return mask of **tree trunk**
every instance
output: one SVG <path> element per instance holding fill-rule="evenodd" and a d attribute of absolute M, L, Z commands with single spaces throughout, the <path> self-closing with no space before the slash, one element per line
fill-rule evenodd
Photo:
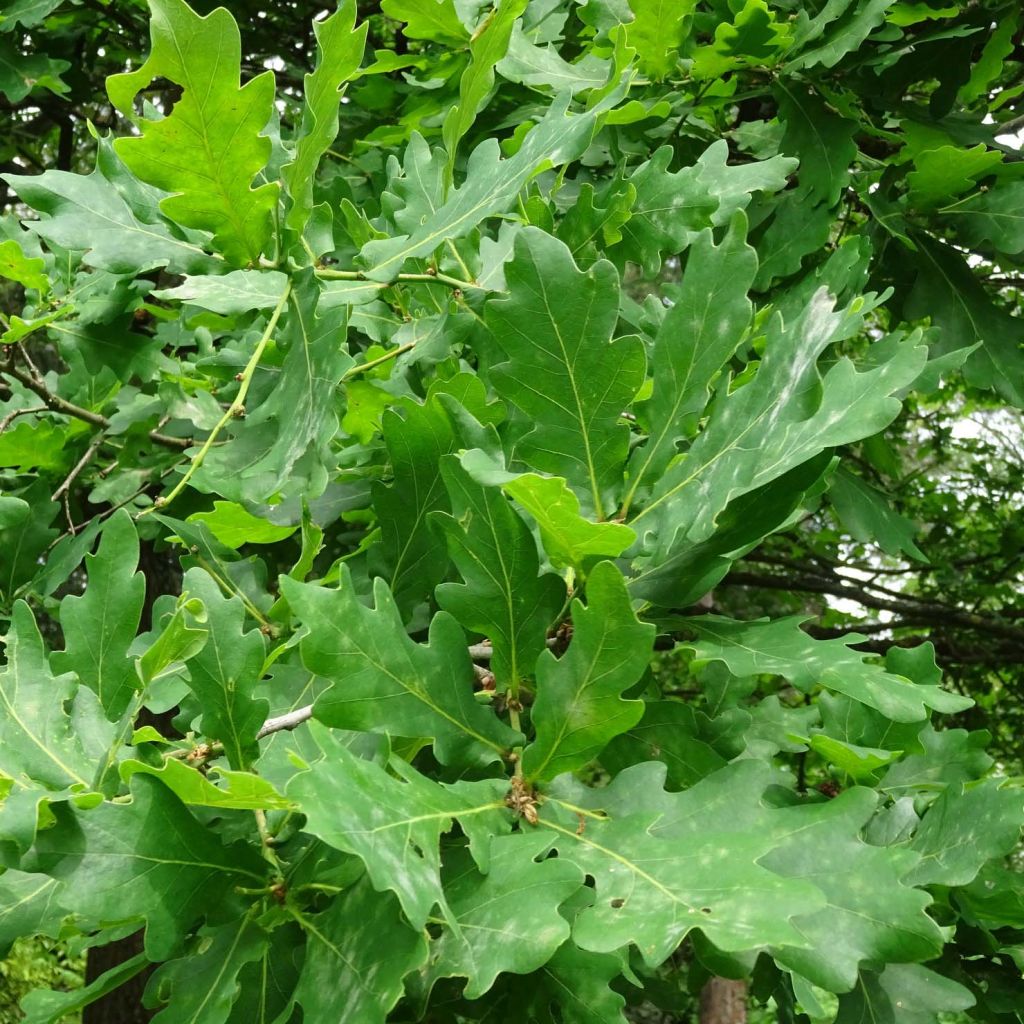
<path fill-rule="evenodd" d="M 152 1017 L 151 1013 L 143 1008 L 142 997 L 150 973 L 147 969 L 126 983 L 84 1009 L 82 1019 L 83 1024 L 148 1024 Z M 102 947 L 88 949 L 85 980 L 87 985 L 107 971 L 141 952 L 143 948 L 143 930 L 132 935 Z"/>
<path fill-rule="evenodd" d="M 747 1024 L 747 987 L 744 981 L 712 977 L 705 985 L 701 993 L 700 1004 L 700 1024 Z"/>

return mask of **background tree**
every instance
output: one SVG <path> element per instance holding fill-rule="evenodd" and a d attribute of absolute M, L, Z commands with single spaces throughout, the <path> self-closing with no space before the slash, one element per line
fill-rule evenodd
<path fill-rule="evenodd" d="M 1021 882 L 1004 860 L 1016 849 L 1024 804 L 1015 780 L 1024 625 L 1019 586 L 1022 362 L 1019 321 L 1024 195 L 1014 105 L 1024 89 L 1020 6 L 1014 2 L 527 0 L 386 0 L 378 5 L 196 5 L 13 0 L 0 15 L 2 360 L 0 364 L 0 604 L 8 625 L 6 674 L 0 677 L 0 941 L 60 934 L 73 954 L 90 947 L 86 990 L 28 996 L 29 1020 L 54 1020 L 90 1002 L 86 1020 L 473 1020 L 640 1021 L 722 1013 L 742 981 L 776 1019 L 923 1022 L 954 1011 L 987 1021 L 1020 1020 Z"/>

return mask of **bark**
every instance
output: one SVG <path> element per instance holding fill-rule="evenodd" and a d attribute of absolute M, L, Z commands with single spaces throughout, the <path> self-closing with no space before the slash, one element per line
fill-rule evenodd
<path fill-rule="evenodd" d="M 150 972 L 144 971 L 100 1000 L 85 1008 L 82 1019 L 83 1024 L 148 1024 L 152 1017 L 151 1013 L 142 1007 L 142 997 Z M 141 952 L 143 947 L 143 932 L 140 930 L 132 935 L 105 946 L 90 948 L 88 952 L 85 982 L 89 984 L 103 973 Z"/>
<path fill-rule="evenodd" d="M 705 985 L 701 993 L 699 1024 L 747 1024 L 747 987 L 744 981 L 712 977 Z"/>

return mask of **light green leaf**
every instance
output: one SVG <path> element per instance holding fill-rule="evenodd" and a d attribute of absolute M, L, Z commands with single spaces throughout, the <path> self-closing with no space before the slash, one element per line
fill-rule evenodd
<path fill-rule="evenodd" d="M 564 478 L 526 473 L 512 476 L 501 488 L 517 501 L 537 522 L 545 551 L 556 569 L 572 567 L 585 576 L 595 561 L 605 558 L 616 558 L 636 540 L 633 530 L 621 523 L 594 522 L 581 516 L 579 499 L 570 489 Z"/>
<path fill-rule="evenodd" d="M 384 732 L 392 736 L 433 737 L 438 758 L 444 763 L 488 763 L 515 746 L 517 735 L 473 699 L 474 677 L 463 631 L 451 616 L 442 611 L 432 619 L 428 645 L 417 644 L 407 636 L 394 599 L 383 580 L 378 579 L 374 586 L 375 608 L 368 608 L 356 598 L 347 566 L 342 566 L 339 588 L 330 590 L 281 577 L 281 591 L 308 632 L 301 641 L 302 662 L 312 671 L 333 681 L 334 685 L 315 702 L 315 718 L 337 728 Z"/>
<path fill-rule="evenodd" d="M 215 785 L 207 775 L 175 758 L 165 758 L 161 766 L 157 767 L 134 759 L 124 760 L 119 767 L 121 778 L 128 783 L 133 776 L 140 774 L 152 775 L 158 779 L 186 805 L 230 809 L 291 810 L 294 805 L 275 790 L 271 784 L 251 772 L 223 769 L 215 767 L 209 771 L 224 782 L 223 786 Z"/>
<path fill-rule="evenodd" d="M 403 977 L 423 966 L 427 956 L 427 944 L 424 932 L 410 929 L 401 918 L 397 902 L 393 896 L 376 892 L 365 878 L 334 899 L 328 909 L 315 916 L 297 916 L 307 936 L 305 957 L 294 998 L 303 1008 L 305 1021 L 343 1020 L 347 1017 L 362 1024 L 383 1024 L 388 1014 L 403 993 Z"/>
<path fill-rule="evenodd" d="M 217 907 L 235 884 L 264 885 L 266 863 L 250 846 L 239 843 L 225 847 L 209 829 L 200 824 L 174 795 L 156 779 L 141 775 L 133 781 L 131 803 L 107 803 L 88 811 L 74 811 L 66 805 L 56 807 L 57 825 L 40 833 L 28 867 L 64 882 L 68 908 L 93 920 L 110 923 L 142 919 L 146 921 L 145 949 L 150 960 L 164 960 L 172 953 L 196 920 Z"/>
<path fill-rule="evenodd" d="M 139 543 L 135 527 L 127 510 L 121 510 L 109 519 L 103 529 L 98 551 L 85 557 L 88 584 L 82 596 L 68 595 L 61 602 L 60 618 L 66 650 L 54 653 L 51 660 L 56 672 L 75 672 L 81 682 L 96 694 L 108 718 L 116 722 L 127 708 L 140 682 L 127 653 L 136 636 L 145 599 L 146 586 L 144 576 L 136 570 L 139 559 Z"/>
<path fill-rule="evenodd" d="M 5 870 L 0 876 L 0 956 L 6 957 L 13 942 L 26 935 L 47 935 L 56 938 L 62 919 L 67 912 L 60 902 L 58 881 L 43 875 L 26 873 L 16 870 Z"/>
<path fill-rule="evenodd" d="M 683 19 L 693 14 L 697 0 L 629 0 L 629 6 L 635 17 L 626 28 L 626 40 L 628 45 L 636 49 L 639 57 L 639 65 L 644 72 L 659 82 L 669 75 L 676 66 L 679 46 L 683 43 Z"/>
<path fill-rule="evenodd" d="M 591 89 L 604 87 L 608 80 L 611 66 L 609 61 L 589 51 L 573 64 L 564 59 L 553 45 L 541 46 L 535 45 L 517 24 L 513 29 L 507 52 L 497 66 L 497 71 L 506 79 L 535 88 L 543 88 L 558 92 L 566 91 L 571 95 Z"/>
<path fill-rule="evenodd" d="M 459 18 L 453 0 L 382 0 L 381 9 L 389 18 L 407 23 L 402 28 L 402 33 L 411 39 L 427 39 L 450 46 L 463 46 L 471 35 Z"/>
<path fill-rule="evenodd" d="M 912 722 L 926 719 L 929 707 L 944 713 L 955 713 L 972 705 L 971 699 L 943 690 L 938 685 L 921 685 L 864 659 L 865 655 L 849 647 L 864 639 L 857 634 L 826 640 L 815 640 L 800 629 L 801 617 L 797 616 L 743 623 L 717 616 L 703 616 L 686 620 L 700 638 L 691 647 L 699 661 L 723 661 L 734 675 L 741 676 L 760 674 L 781 675 L 802 691 L 809 692 L 818 686 L 844 694 L 879 711 L 895 722 Z"/>
<path fill-rule="evenodd" d="M 236 550 L 246 544 L 273 544 L 290 536 L 295 532 L 297 526 L 278 526 L 252 514 L 242 506 L 232 502 L 214 501 L 212 511 L 193 513 L 188 520 L 204 523 L 216 539 L 230 549 Z"/>
<path fill-rule="evenodd" d="M 484 310 L 487 324 L 508 361 L 490 369 L 495 389 L 534 421 L 533 429 L 520 442 L 517 454 L 532 467 L 565 477 L 585 496 L 600 520 L 620 481 L 630 433 L 619 417 L 644 381 L 645 353 L 640 338 L 626 337 L 611 343 L 618 316 L 618 278 L 613 266 L 602 260 L 584 274 L 578 270 L 566 245 L 537 229 L 529 228 L 517 234 L 514 259 L 504 267 L 510 297 L 488 302 Z M 567 294 L 575 297 L 572 303 L 562 301 Z"/>
<path fill-rule="evenodd" d="M 622 693 L 638 681 L 650 660 L 656 630 L 653 625 L 641 624 L 634 614 L 621 572 L 610 562 L 601 562 L 592 570 L 586 585 L 587 606 L 575 599 L 572 606 L 573 638 L 566 653 L 558 660 L 550 650 L 541 655 L 537 668 L 537 691 L 532 714 L 537 737 L 523 752 L 523 770 L 528 779 L 548 780 L 562 773 L 581 769 L 598 756 L 608 740 L 636 725 L 643 713 L 643 701 L 622 699 Z"/>
<path fill-rule="evenodd" d="M 355 0 L 342 0 L 335 12 L 323 21 L 315 20 L 313 25 L 318 51 L 316 69 L 304 76 L 304 98 L 301 131 L 295 146 L 294 159 L 282 169 L 282 177 L 292 202 L 285 219 L 286 226 L 295 233 L 301 233 L 308 220 L 313 206 L 314 182 L 320 160 L 334 142 L 339 128 L 338 110 L 342 85 L 353 77 L 358 70 L 364 52 L 369 22 L 365 22 L 356 29 L 355 24 L 358 5 Z"/>
<path fill-rule="evenodd" d="M 569 936 L 570 925 L 559 912 L 559 906 L 583 885 L 584 878 L 579 868 L 558 858 L 536 861 L 550 845 L 546 835 L 531 833 L 495 838 L 492 842 L 488 874 L 479 873 L 467 851 L 459 851 L 445 866 L 445 895 L 459 930 L 447 929 L 432 946 L 429 979 L 457 976 L 468 978 L 464 993 L 466 999 L 476 1000 L 489 991 L 500 973 L 527 974 L 545 965 Z"/>
<path fill-rule="evenodd" d="M 897 759 L 904 753 L 900 750 L 887 750 L 848 743 L 823 734 L 816 734 L 809 739 L 810 748 L 850 777 L 856 782 L 869 785 L 876 781 L 879 770 Z"/>
<path fill-rule="evenodd" d="M 45 261 L 40 258 L 30 258 L 26 256 L 16 239 L 7 239 L 0 243 L 0 277 L 7 279 L 45 294 L 50 291 L 50 285 L 45 272 Z"/>
<path fill-rule="evenodd" d="M 182 593 L 170 614 L 165 617 L 161 630 L 147 649 L 136 661 L 136 671 L 144 687 L 164 676 L 179 671 L 185 661 L 195 656 L 207 642 L 208 634 L 205 624 L 207 615 L 205 607 L 200 600 Z"/>
<path fill-rule="evenodd" d="M 501 689 L 512 687 L 517 693 L 520 680 L 531 675 L 537 656 L 544 650 L 547 630 L 553 623 L 565 599 L 565 586 L 561 578 L 551 573 L 541 574 L 536 544 L 529 528 L 498 489 L 476 484 L 454 455 L 443 458 L 440 470 L 451 501 L 452 513 L 431 513 L 431 519 L 444 531 L 450 555 L 465 582 L 440 584 L 435 591 L 438 604 L 457 619 L 464 628 L 490 638 L 493 648 L 491 669 Z"/>
<path fill-rule="evenodd" d="M 197 244 L 174 236 L 167 223 L 158 217 L 144 222 L 98 166 L 89 176 L 50 169 L 38 176 L 2 175 L 25 204 L 42 215 L 42 219 L 27 223 L 28 228 L 51 244 L 85 253 L 85 261 L 91 266 L 118 274 L 134 274 L 165 265 L 170 273 L 199 274 L 212 271 L 219 263 Z"/>
<path fill-rule="evenodd" d="M 877 797 L 870 789 L 850 789 L 828 803 L 788 808 L 778 811 L 779 842 L 759 863 L 785 877 L 807 879 L 820 888 L 826 899 L 826 906 L 794 921 L 805 940 L 801 948 L 772 950 L 776 961 L 830 991 L 844 991 L 855 985 L 859 964 L 930 959 L 940 954 L 946 935 L 925 911 L 931 900 L 927 894 L 912 887 L 917 856 L 906 848 L 870 846 L 859 834 L 876 809 Z"/>
<path fill-rule="evenodd" d="M 30 607 L 23 600 L 14 604 L 9 630 L 5 639 L 5 666 L 0 675 L 0 771 L 14 782 L 15 791 L 42 787 L 55 791 L 90 790 L 93 766 L 77 729 L 70 703 L 73 699 L 76 705 L 97 704 L 96 699 L 89 691 L 77 690 L 74 674 L 68 673 L 53 676 L 48 665 L 41 635 Z"/>
<path fill-rule="evenodd" d="M 117 155 L 138 178 L 173 194 L 159 204 L 166 215 L 183 226 L 211 231 L 215 242 L 230 263 L 241 266 L 257 262 L 271 234 L 271 218 L 280 187 L 271 181 L 252 188 L 253 179 L 265 166 L 271 150 L 270 139 L 260 134 L 271 118 L 274 96 L 274 77 L 268 70 L 239 88 L 241 44 L 237 25 L 229 12 L 220 7 L 204 18 L 197 15 L 183 0 L 149 0 L 152 13 L 150 25 L 152 45 L 150 56 L 139 69 L 107 79 L 107 92 L 115 108 L 136 121 L 141 135 L 115 141 Z M 161 120 L 134 119 L 133 106 L 137 94 L 154 79 L 163 77 L 181 86 L 185 90 L 169 115 Z"/>

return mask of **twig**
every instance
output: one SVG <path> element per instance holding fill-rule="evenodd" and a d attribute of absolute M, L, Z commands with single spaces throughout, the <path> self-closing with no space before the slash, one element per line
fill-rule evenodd
<path fill-rule="evenodd" d="M 336 270 L 331 268 L 321 268 L 313 271 L 318 278 L 329 280 L 344 280 L 361 281 L 378 285 L 383 288 L 395 283 L 439 283 L 460 291 L 473 290 L 489 292 L 494 290 L 470 281 L 462 280 L 443 273 L 399 273 L 393 282 L 376 282 L 363 271 Z"/>
<path fill-rule="evenodd" d="M 221 431 L 229 421 L 244 412 L 244 402 L 256 369 L 272 336 L 290 295 L 291 286 L 289 281 L 282 294 L 254 351 L 240 377 L 240 385 L 236 396 L 215 425 L 180 480 L 165 497 L 158 498 L 153 505 L 139 513 L 139 518 L 158 509 L 166 508 L 185 488 L 194 474 L 201 466 Z"/>
<path fill-rule="evenodd" d="M 0 434 L 3 434 L 14 420 L 20 416 L 41 413 L 50 411 L 47 406 L 38 406 L 29 408 L 15 410 L 7 414 L 0 422 Z"/>
<path fill-rule="evenodd" d="M 62 496 L 67 494 L 72 484 L 104 442 L 105 438 L 101 431 L 91 442 L 79 460 L 51 496 L 51 501 L 56 501 Z"/>
<path fill-rule="evenodd" d="M 344 382 L 361 373 L 376 367 L 393 359 L 410 350 L 415 346 L 416 342 L 408 342 L 393 349 L 383 355 L 373 359 L 365 363 L 353 366 L 342 375 L 341 382 Z"/>
<path fill-rule="evenodd" d="M 292 730 L 312 718 L 313 705 L 311 704 L 281 715 L 271 718 L 266 721 L 257 734 L 256 739 L 261 739 L 268 735 L 281 731 Z"/>

